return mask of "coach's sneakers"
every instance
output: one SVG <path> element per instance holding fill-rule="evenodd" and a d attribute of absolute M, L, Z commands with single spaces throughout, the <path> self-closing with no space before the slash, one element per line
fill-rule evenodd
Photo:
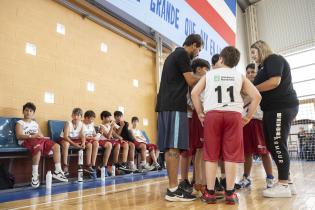
<path fill-rule="evenodd" d="M 297 193 L 295 185 L 293 182 L 289 182 L 288 184 L 292 195 L 296 195 Z"/>
<path fill-rule="evenodd" d="M 210 190 L 206 189 L 203 194 L 201 198 L 202 201 L 207 203 L 210 204 L 215 204 L 216 202 L 216 197 L 215 192 L 214 190 Z"/>
<path fill-rule="evenodd" d="M 67 178 L 62 171 L 54 171 L 52 175 L 53 178 L 63 182 L 68 182 L 68 179 Z"/>
<path fill-rule="evenodd" d="M 185 179 L 180 182 L 178 187 L 185 191 L 186 192 L 190 194 L 193 192 L 193 187 L 187 179 Z"/>
<path fill-rule="evenodd" d="M 278 183 L 274 185 L 274 187 L 266 189 L 263 192 L 263 196 L 273 198 L 287 197 L 291 197 L 292 195 L 290 188 L 288 185 L 285 185 Z"/>
<path fill-rule="evenodd" d="M 178 187 L 176 191 L 172 192 L 168 189 L 167 188 L 167 192 L 165 196 L 165 200 L 173 202 L 179 201 L 186 202 L 194 201 L 196 198 L 196 196 L 194 196 L 189 193 L 188 193 L 182 189 Z"/>
<path fill-rule="evenodd" d="M 234 190 L 230 192 L 226 192 L 225 195 L 226 204 L 233 205 L 237 204 L 239 202 L 237 194 L 234 192 Z"/>
<path fill-rule="evenodd" d="M 236 184 L 235 185 L 235 189 L 247 188 L 250 187 L 251 183 L 251 181 L 249 177 L 242 176 L 244 177 Z"/>
<path fill-rule="evenodd" d="M 32 174 L 31 185 L 33 188 L 38 188 L 40 184 L 39 177 L 39 175 L 37 174 Z"/>

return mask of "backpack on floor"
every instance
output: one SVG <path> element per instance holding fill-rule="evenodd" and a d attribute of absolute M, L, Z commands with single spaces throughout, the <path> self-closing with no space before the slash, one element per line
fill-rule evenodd
<path fill-rule="evenodd" d="M 0 189 L 6 189 L 13 188 L 15 181 L 15 179 L 13 175 L 9 173 L 9 171 L 2 165 L 0 165 Z"/>

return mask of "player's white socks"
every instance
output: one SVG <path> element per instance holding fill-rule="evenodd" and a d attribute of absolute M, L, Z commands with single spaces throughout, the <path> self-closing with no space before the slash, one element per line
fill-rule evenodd
<path fill-rule="evenodd" d="M 58 172 L 62 172 L 61 165 L 61 163 L 55 163 L 55 171 Z"/>
<path fill-rule="evenodd" d="M 32 175 L 38 175 L 38 165 L 32 165 Z"/>
<path fill-rule="evenodd" d="M 141 160 L 140 165 L 145 165 L 146 163 L 146 161 L 142 161 Z"/>
<path fill-rule="evenodd" d="M 178 185 L 177 187 L 171 188 L 168 189 L 172 192 L 174 192 L 178 189 Z"/>

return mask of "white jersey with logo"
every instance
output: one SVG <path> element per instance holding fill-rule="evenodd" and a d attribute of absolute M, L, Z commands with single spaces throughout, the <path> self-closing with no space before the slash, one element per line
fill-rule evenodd
<path fill-rule="evenodd" d="M 100 124 L 100 130 L 101 128 L 102 127 L 106 133 L 108 133 L 110 131 L 111 127 L 110 123 L 106 123 L 108 124 L 103 125 L 105 124 Z M 100 138 L 100 140 L 106 140 L 107 139 L 103 134 Z M 112 134 L 109 138 L 109 139 L 113 139 L 113 138 Z"/>
<path fill-rule="evenodd" d="M 77 126 L 76 127 L 75 129 L 74 126 L 72 122 L 73 121 L 68 121 L 69 127 L 69 138 L 72 139 L 79 139 L 80 137 L 80 133 L 83 128 L 83 124 L 80 120 Z M 64 135 L 64 131 L 62 131 L 60 135 L 60 137 L 62 137 L 63 139 Z"/>
<path fill-rule="evenodd" d="M 205 113 L 209 111 L 215 110 L 226 111 L 232 111 L 242 113 L 243 111 L 243 100 L 241 96 L 241 91 L 243 83 L 243 75 L 239 72 L 233 69 L 229 68 L 219 68 L 210 71 L 206 73 L 206 85 L 205 89 L 204 102 L 203 104 Z"/>
<path fill-rule="evenodd" d="M 95 126 L 94 128 L 94 123 L 86 124 L 83 123 L 83 131 L 85 136 L 88 137 L 92 137 L 96 135 Z"/>
<path fill-rule="evenodd" d="M 39 126 L 37 122 L 33 120 L 29 121 L 31 122 L 22 121 L 24 120 L 20 120 L 16 122 L 22 126 L 22 134 L 25 135 L 30 135 L 37 134 L 39 131 Z M 23 143 L 23 140 L 19 140 L 18 143 L 21 144 Z"/>
<path fill-rule="evenodd" d="M 250 98 L 249 96 L 245 96 L 243 100 L 244 100 L 244 105 L 243 116 L 247 116 L 246 115 L 248 111 L 248 107 L 250 103 Z M 262 120 L 263 116 L 263 112 L 260 107 L 259 105 L 258 107 L 252 118 L 254 119 L 261 120 Z"/>

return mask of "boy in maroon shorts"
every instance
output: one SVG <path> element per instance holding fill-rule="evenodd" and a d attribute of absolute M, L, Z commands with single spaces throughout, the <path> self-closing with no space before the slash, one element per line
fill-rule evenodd
<path fill-rule="evenodd" d="M 183 189 L 187 192 L 192 193 L 191 185 L 188 180 L 188 172 L 192 157 L 194 157 L 193 159 L 195 183 L 194 184 L 194 195 L 200 197 L 202 193 L 204 188 L 205 182 L 204 161 L 202 160 L 203 152 L 203 128 L 201 124 L 197 114 L 194 108 L 191 99 L 189 92 L 187 98 L 187 102 L 188 108 L 187 115 L 189 119 L 189 150 L 185 151 L 181 153 L 181 174 L 182 180 L 179 185 Z M 205 75 L 210 68 L 210 64 L 207 60 L 196 58 L 198 59 L 194 59 L 191 65 L 194 75 L 201 77 Z M 203 102 L 203 95 L 202 93 L 201 98 Z"/>
<path fill-rule="evenodd" d="M 40 183 L 39 181 L 38 166 L 40 161 L 41 153 L 45 156 L 49 155 L 52 150 L 53 153 L 53 157 L 55 164 L 55 169 L 53 173 L 52 172 L 52 177 L 56 179 L 64 182 L 68 181 L 63 172 L 61 168 L 60 157 L 60 146 L 46 137 L 44 137 L 41 131 L 37 122 L 33 120 L 34 114 L 36 110 L 36 106 L 33 103 L 29 102 L 23 106 L 23 112 L 24 118 L 18 121 L 16 125 L 16 136 L 18 140 L 19 145 L 28 149 L 32 156 L 32 175 L 31 186 L 35 188 L 39 187 Z"/>
<path fill-rule="evenodd" d="M 111 145 L 110 147 L 113 148 L 113 159 L 112 161 L 115 166 L 117 166 L 117 169 L 124 170 L 128 169 L 127 168 L 127 162 L 129 146 L 127 141 L 121 140 L 114 130 L 115 126 L 117 128 L 119 127 L 115 122 L 111 120 L 111 113 L 107 111 L 103 111 L 100 116 L 101 116 L 102 123 L 100 125 L 99 131 L 102 135 L 100 140 L 99 142 L 101 146 L 105 147 Z M 105 150 L 104 154 L 103 163 L 103 167 L 104 165 L 107 169 L 107 166 L 110 153 L 110 150 L 108 154 Z M 123 149 L 122 154 L 122 161 L 124 164 L 119 165 L 119 156 L 120 148 L 122 148 Z M 108 174 L 111 175 L 110 170 L 107 170 Z"/>
<path fill-rule="evenodd" d="M 234 185 L 237 169 L 237 163 L 244 162 L 243 141 L 243 126 L 248 123 L 255 112 L 261 99 L 260 94 L 250 81 L 244 77 L 241 73 L 233 69 L 239 62 L 240 52 L 234 47 L 230 46 L 225 48 L 221 51 L 218 63 L 219 68 L 210 71 L 197 83 L 192 92 L 192 100 L 199 118 L 204 127 L 204 157 L 206 170 L 207 188 L 202 196 L 202 200 L 208 203 L 216 203 L 215 190 L 215 183 L 218 160 L 222 159 L 225 164 L 226 180 L 225 199 L 227 204 L 234 204 L 239 201 L 234 190 Z M 251 103 L 247 115 L 242 118 L 243 106 L 243 100 L 241 96 L 241 92 L 248 95 L 251 99 Z M 201 91 L 205 91 L 204 96 L 203 109 L 200 98 Z"/>
<path fill-rule="evenodd" d="M 71 121 L 66 121 L 63 130 L 60 135 L 60 138 L 59 143 L 60 143 L 62 147 L 63 167 L 66 176 L 70 175 L 69 174 L 68 169 L 69 171 L 68 160 L 68 152 L 70 145 L 78 149 L 87 150 L 91 150 L 90 146 L 86 148 L 86 141 L 85 136 L 83 132 L 83 124 L 81 120 L 83 113 L 82 109 L 80 108 L 74 108 L 71 115 L 72 119 Z"/>
<path fill-rule="evenodd" d="M 273 187 L 274 178 L 272 172 L 272 161 L 268 151 L 266 147 L 263 130 L 263 123 L 262 121 L 263 113 L 259 106 L 252 119 L 243 129 L 244 149 L 245 158 L 243 178 L 239 182 L 239 183 L 235 185 L 236 189 L 250 187 L 251 183 L 250 176 L 250 170 L 251 172 L 253 154 L 261 156 L 263 164 L 266 174 L 266 180 L 267 188 Z M 257 75 L 257 71 L 254 64 L 249 64 L 246 68 L 246 76 L 252 83 Z M 244 108 L 244 115 L 246 115 L 249 103 L 251 102 L 249 97 L 245 95 L 244 100 L 245 107 Z"/>
<path fill-rule="evenodd" d="M 131 134 L 133 135 L 135 147 L 138 150 L 140 150 L 141 158 L 140 167 L 139 165 L 139 170 L 143 172 L 148 171 L 150 171 L 154 169 L 158 169 L 160 167 L 158 163 L 157 162 L 157 158 L 159 155 L 159 150 L 158 150 L 156 145 L 152 144 L 148 144 L 146 139 L 142 133 L 137 127 L 137 126 L 139 122 L 139 118 L 137 117 L 132 117 L 132 121 L 131 119 L 132 125 Z M 153 163 L 150 167 L 146 161 L 146 152 L 148 149 L 150 156 L 153 159 Z"/>

